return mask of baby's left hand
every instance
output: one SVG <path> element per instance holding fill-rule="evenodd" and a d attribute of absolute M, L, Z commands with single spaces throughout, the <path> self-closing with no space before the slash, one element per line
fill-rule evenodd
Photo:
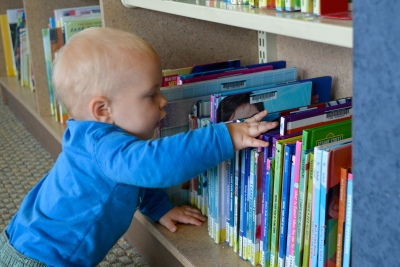
<path fill-rule="evenodd" d="M 175 232 L 177 229 L 176 224 L 179 223 L 191 224 L 199 226 L 203 224 L 202 223 L 206 221 L 206 217 L 204 217 L 198 209 L 187 206 L 184 206 L 180 207 L 175 207 L 172 209 L 159 219 L 159 222 L 168 229 L 172 232 Z"/>

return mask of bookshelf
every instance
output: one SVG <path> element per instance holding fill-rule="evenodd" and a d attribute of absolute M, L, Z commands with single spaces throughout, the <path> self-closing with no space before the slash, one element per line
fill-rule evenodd
<path fill-rule="evenodd" d="M 25 7 L 37 90 L 33 92 L 19 86 L 16 78 L 5 77 L 5 65 L 0 64 L 0 83 L 2 98 L 26 124 L 29 129 L 50 152 L 55 159 L 61 150 L 61 136 L 66 127 L 53 122 L 50 116 L 45 67 L 40 29 L 47 27 L 48 19 L 55 8 L 101 4 L 104 26 L 136 33 L 150 43 L 158 53 L 164 68 L 174 68 L 214 61 L 236 58 L 241 60 L 243 64 L 253 64 L 259 61 L 259 31 L 266 33 L 267 45 L 264 49 L 270 58 L 285 59 L 289 67 L 298 67 L 299 79 L 329 75 L 333 76 L 333 89 L 332 98 L 340 98 L 354 95 L 353 135 L 355 140 L 353 158 L 354 165 L 353 172 L 356 178 L 353 229 L 353 266 L 399 266 L 394 252 L 399 249 L 398 238 L 400 234 L 399 228 L 392 223 L 398 221 L 400 212 L 399 189 L 400 154 L 397 150 L 399 122 L 386 123 L 387 114 L 400 115 L 397 102 L 399 81 L 393 78 L 394 72 L 388 69 L 398 69 L 399 55 L 386 44 L 396 44 L 399 35 L 397 27 L 386 27 L 390 25 L 399 25 L 400 19 L 395 12 L 397 8 L 394 3 L 376 6 L 369 0 L 354 3 L 354 10 L 364 15 L 353 22 L 314 18 L 308 21 L 298 14 L 287 15 L 268 10 L 253 10 L 241 7 L 229 8 L 216 1 L 192 0 L 169 1 L 155 0 L 57 0 L 51 1 L 31 0 L 0 0 L 0 13 L 5 13 L 5 9 Z M 215 245 L 206 233 L 205 228 L 180 225 L 177 233 L 170 233 L 158 224 L 151 224 L 142 214 L 136 214 L 126 237 L 144 256 L 152 266 L 252 266 L 249 262 L 240 260 L 234 252 L 223 244 Z M 390 132 L 392 137 L 389 146 L 378 140 L 387 137 Z M 366 136 L 371 144 L 366 145 L 361 142 Z M 386 155 L 383 159 L 375 156 L 376 152 Z M 362 183 L 357 183 L 357 177 L 363 177 Z M 0 51 L 0 63 L 5 61 Z M 391 81 L 386 86 L 382 81 Z M 371 17 L 375 23 L 368 22 Z"/>

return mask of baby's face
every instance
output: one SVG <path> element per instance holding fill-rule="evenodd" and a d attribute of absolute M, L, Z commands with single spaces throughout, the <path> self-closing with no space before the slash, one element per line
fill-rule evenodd
<path fill-rule="evenodd" d="M 167 100 L 161 95 L 160 88 L 162 80 L 161 75 L 161 65 L 157 57 L 142 56 L 135 70 L 136 75 L 132 77 L 131 85 L 121 89 L 112 101 L 113 110 L 112 115 L 114 124 L 141 139 L 146 140 L 151 139 L 161 119 L 165 117 L 166 113 L 163 107 L 167 104 Z"/>

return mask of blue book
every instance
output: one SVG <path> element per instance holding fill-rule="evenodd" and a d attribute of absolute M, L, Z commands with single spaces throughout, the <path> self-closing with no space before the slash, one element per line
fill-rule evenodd
<path fill-rule="evenodd" d="M 261 262 L 263 266 L 270 266 L 271 246 L 270 242 L 271 232 L 272 207 L 273 187 L 273 182 L 275 161 L 274 158 L 266 157 L 266 153 L 264 154 L 266 165 L 265 179 L 264 186 L 264 221 L 263 228 L 264 226 L 263 237 L 263 246 L 262 248 L 263 254 L 261 258 Z"/>
<path fill-rule="evenodd" d="M 284 266 L 286 256 L 287 238 L 288 219 L 289 211 L 290 185 L 291 187 L 291 176 L 292 156 L 294 155 L 296 143 L 292 144 L 286 144 L 284 149 L 283 176 L 282 188 L 280 220 L 279 241 L 278 266 Z"/>
<path fill-rule="evenodd" d="M 247 245 L 246 229 L 247 225 L 247 192 L 248 180 L 246 176 L 246 161 L 248 161 L 249 157 L 249 149 L 245 149 L 241 150 L 241 177 L 240 200 L 240 220 L 239 243 L 239 255 L 242 259 L 244 256 L 245 248 Z"/>
<path fill-rule="evenodd" d="M 351 243 L 352 223 L 353 195 L 353 177 L 352 172 L 348 174 L 347 186 L 346 209 L 345 229 L 343 247 L 343 262 L 342 266 L 345 267 L 349 267 L 350 265 L 351 251 Z"/>

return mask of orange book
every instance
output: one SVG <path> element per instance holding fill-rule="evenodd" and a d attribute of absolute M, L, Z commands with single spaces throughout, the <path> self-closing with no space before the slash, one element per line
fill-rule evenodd
<path fill-rule="evenodd" d="M 345 166 L 346 167 L 341 167 L 340 174 L 340 181 L 339 202 L 338 225 L 337 241 L 336 258 L 336 267 L 341 267 L 342 265 L 342 253 L 343 247 L 344 225 L 345 221 L 346 205 L 346 201 L 347 181 L 348 173 L 351 172 L 351 167 Z"/>

